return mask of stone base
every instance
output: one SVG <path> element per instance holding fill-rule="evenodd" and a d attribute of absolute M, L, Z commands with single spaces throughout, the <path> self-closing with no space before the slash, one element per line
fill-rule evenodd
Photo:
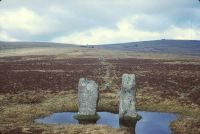
<path fill-rule="evenodd" d="M 79 121 L 79 124 L 94 124 L 99 120 L 100 116 L 98 114 L 92 115 L 82 115 L 78 114 L 74 116 L 74 118 Z"/>

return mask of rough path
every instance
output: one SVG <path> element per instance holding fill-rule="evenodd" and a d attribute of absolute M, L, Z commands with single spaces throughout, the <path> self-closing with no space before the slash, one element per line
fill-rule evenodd
<path fill-rule="evenodd" d="M 117 90 L 115 89 L 120 87 L 117 87 L 114 81 L 115 77 L 116 79 L 115 66 L 111 63 L 109 62 L 104 58 L 99 59 L 101 60 L 101 64 L 105 67 L 106 72 L 104 78 L 103 76 L 103 81 L 104 81 L 102 85 L 101 86 L 102 88 L 100 89 L 105 90 Z"/>

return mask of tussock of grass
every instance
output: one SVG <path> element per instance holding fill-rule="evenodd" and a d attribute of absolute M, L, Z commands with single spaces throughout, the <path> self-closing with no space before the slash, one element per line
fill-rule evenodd
<path fill-rule="evenodd" d="M 13 104 L 13 102 L 6 107 L 4 109 L 2 113 L 1 114 L 0 121 L 1 123 L 3 119 L 10 121 L 11 124 L 15 122 L 20 122 L 23 124 L 25 124 L 29 122 L 32 122 L 32 120 L 39 117 L 48 115 L 54 112 L 67 111 L 77 111 L 78 109 L 76 98 L 76 96 L 75 95 L 68 92 L 63 93 L 65 94 L 60 94 L 52 96 L 41 103 L 35 104 L 29 103 L 31 104 L 17 104 L 19 103 Z"/>
<path fill-rule="evenodd" d="M 119 106 L 118 108 L 119 104 L 119 99 L 117 94 L 115 93 L 103 93 L 105 94 L 100 94 L 100 98 L 97 109 L 99 111 L 115 112 L 114 113 L 118 112 Z"/>
<path fill-rule="evenodd" d="M 44 126 L 44 129 L 45 133 L 49 134 L 49 133 L 53 134 L 51 133 L 62 134 L 60 133 L 69 134 L 127 134 L 127 132 L 120 129 L 114 129 L 108 126 L 104 125 L 94 125 L 88 124 L 90 125 L 58 125 Z"/>

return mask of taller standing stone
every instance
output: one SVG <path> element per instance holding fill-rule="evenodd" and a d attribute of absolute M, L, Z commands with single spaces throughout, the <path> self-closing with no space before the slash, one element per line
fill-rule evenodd
<path fill-rule="evenodd" d="M 99 93 L 98 90 L 98 86 L 93 80 L 89 80 L 85 78 L 80 78 L 78 86 L 78 98 L 79 110 L 78 114 L 81 115 L 94 115 L 96 114 L 96 110 Z"/>
<path fill-rule="evenodd" d="M 135 75 L 133 74 L 123 74 L 122 79 L 122 84 L 120 96 L 120 102 L 119 111 L 119 115 L 120 119 L 131 118 L 136 118 L 137 116 L 135 105 L 136 103 L 136 91 L 135 84 L 136 86 L 135 79 Z"/>

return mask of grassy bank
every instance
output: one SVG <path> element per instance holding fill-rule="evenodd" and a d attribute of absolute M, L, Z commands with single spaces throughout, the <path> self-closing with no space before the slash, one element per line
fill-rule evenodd
<path fill-rule="evenodd" d="M 27 98 L 39 94 L 41 95 L 35 103 L 30 103 L 30 99 L 25 100 L 21 101 L 21 97 L 23 93 L 10 97 L 13 95 L 1 95 L 1 110 L 0 125 L 1 123 L 0 131 L 3 133 L 10 133 L 13 131 L 18 131 L 26 133 L 28 131 L 37 133 L 41 132 L 46 133 L 61 133 L 65 132 L 70 133 L 105 133 L 109 132 L 114 134 L 115 133 L 125 133 L 127 132 L 119 129 L 114 129 L 110 127 L 102 125 L 65 125 L 61 126 L 55 125 L 44 125 L 36 124 L 32 121 L 37 118 L 49 115 L 55 112 L 76 111 L 78 110 L 77 101 L 77 94 L 72 91 L 63 91 L 58 93 L 43 92 L 35 93 L 26 93 Z M 138 102 L 137 109 L 139 110 L 154 111 L 173 112 L 177 112 L 181 114 L 180 118 L 177 121 L 173 122 L 171 126 L 174 132 L 178 133 L 187 134 L 199 133 L 198 124 L 200 120 L 200 109 L 197 105 L 193 105 L 182 103 L 172 99 L 167 101 L 167 99 L 163 100 L 157 96 L 147 96 L 139 91 L 138 92 L 137 98 Z M 118 112 L 118 97 L 117 93 L 101 93 L 100 99 L 98 107 L 98 111 L 103 111 Z"/>

